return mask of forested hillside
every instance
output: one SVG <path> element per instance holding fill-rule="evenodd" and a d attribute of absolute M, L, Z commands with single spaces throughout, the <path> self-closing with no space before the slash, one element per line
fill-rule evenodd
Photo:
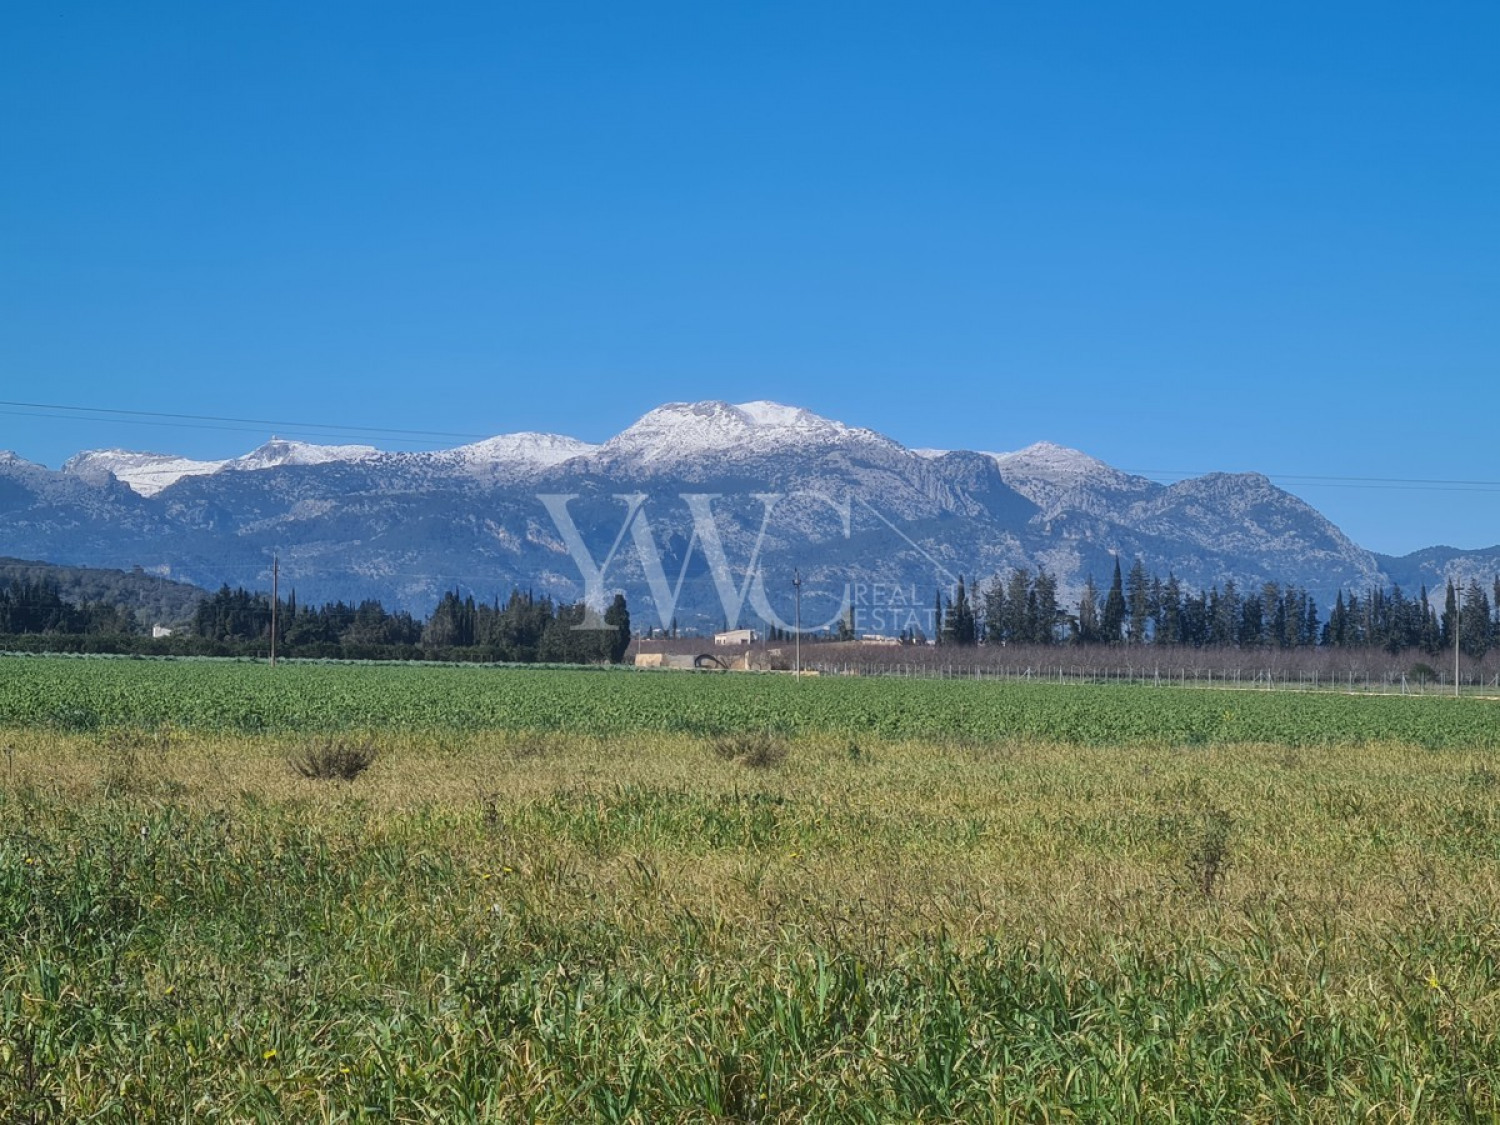
<path fill-rule="evenodd" d="M 126 611 L 126 616 L 148 633 L 152 625 L 180 626 L 189 622 L 207 591 L 191 584 L 174 581 L 136 569 L 131 571 L 60 565 L 0 557 L 0 592 L 9 592 L 12 603 L 34 613 L 55 613 L 55 599 L 75 609 L 88 605 Z M 6 632 L 34 631 L 18 627 L 0 630 Z"/>

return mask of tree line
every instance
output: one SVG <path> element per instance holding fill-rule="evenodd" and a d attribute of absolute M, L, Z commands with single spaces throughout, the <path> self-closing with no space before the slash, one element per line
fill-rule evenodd
<path fill-rule="evenodd" d="M 627 601 L 619 594 L 601 616 L 582 604 L 566 604 L 515 590 L 506 601 L 478 602 L 472 597 L 450 590 L 423 621 L 404 611 L 388 611 L 378 600 L 301 604 L 293 594 L 274 603 L 277 652 L 292 657 L 359 659 L 439 659 L 496 662 L 619 663 L 632 637 Z M 101 602 L 69 603 L 55 581 L 0 580 L 0 634 L 7 635 L 7 648 L 91 652 L 144 652 L 189 655 L 264 655 L 270 650 L 274 605 L 269 594 L 226 586 L 199 601 L 187 626 L 169 637 L 153 639 L 128 608 Z"/>
<path fill-rule="evenodd" d="M 135 633 L 141 631 L 133 613 L 125 607 L 105 601 L 85 601 L 74 603 L 64 598 L 59 584 L 49 579 L 12 578 L 0 582 L 0 634 L 35 634 L 56 633 L 97 636 Z"/>
<path fill-rule="evenodd" d="M 77 608 L 86 603 L 105 608 L 120 607 L 132 613 L 140 626 L 147 627 L 154 622 L 169 623 L 182 621 L 190 616 L 205 591 L 197 587 L 148 573 L 139 567 L 128 570 L 63 565 L 0 557 L 0 588 L 16 595 L 15 587 L 27 583 L 45 588 L 45 596 L 55 610 L 57 599 Z"/>
<path fill-rule="evenodd" d="M 1271 581 L 1243 590 L 1233 581 L 1193 591 L 1169 572 L 1165 578 L 1149 572 L 1138 558 L 1126 573 L 1117 558 L 1108 587 L 1101 588 L 1090 575 L 1077 601 L 1063 602 L 1056 577 L 1044 569 L 1017 568 L 972 591 L 961 577 L 952 593 L 934 593 L 935 642 L 947 645 L 1150 645 L 1194 648 L 1367 649 L 1435 655 L 1455 647 L 1475 660 L 1500 647 L 1500 576 L 1487 589 L 1474 579 L 1459 587 L 1450 580 L 1439 600 L 1423 587 L 1413 596 L 1396 587 L 1338 591 L 1325 617 L 1307 589 Z M 516 590 L 505 600 L 480 601 L 454 590 L 443 595 L 427 619 L 385 609 L 378 600 L 301 605 L 294 594 L 276 603 L 277 649 L 287 656 L 366 659 L 455 659 L 506 662 L 618 663 L 630 642 L 629 611 L 619 595 L 599 619 L 583 604 L 566 604 Z M 269 594 L 226 586 L 200 599 L 186 629 L 154 642 L 130 606 L 111 601 L 79 600 L 50 577 L 6 576 L 0 571 L 0 632 L 9 648 L 255 656 L 269 649 L 273 605 Z M 855 637 L 853 614 L 840 624 L 836 640 Z M 919 630 L 909 630 L 902 640 L 925 641 Z"/>
<path fill-rule="evenodd" d="M 1450 579 L 1440 606 L 1432 601 L 1425 586 L 1413 597 L 1397 587 L 1339 591 L 1325 619 L 1307 589 L 1270 581 L 1244 591 L 1232 580 L 1205 590 L 1191 590 L 1170 572 L 1165 578 L 1148 572 L 1139 558 L 1125 574 L 1117 558 L 1109 586 L 1102 591 L 1090 575 L 1077 602 L 1064 605 L 1059 601 L 1057 579 L 1044 569 L 1016 568 L 971 594 L 961 576 L 951 596 L 939 590 L 933 603 L 937 643 L 952 645 L 1144 645 L 1258 648 L 1376 648 L 1395 654 L 1409 650 L 1433 654 L 1452 650 L 1456 639 L 1461 652 L 1476 659 L 1500 645 L 1500 576 L 1488 592 L 1474 578 L 1460 590 Z"/>
<path fill-rule="evenodd" d="M 291 656 L 422 657 L 502 662 L 619 663 L 630 640 L 630 617 L 625 599 L 619 594 L 601 616 L 583 604 L 564 604 L 517 590 L 505 601 L 482 602 L 456 591 L 446 592 L 424 622 L 403 611 L 389 612 L 375 599 L 352 605 L 339 601 L 315 607 L 298 604 L 294 595 L 277 605 L 277 650 Z M 195 636 L 217 642 L 247 642 L 262 648 L 270 642 L 272 604 L 268 595 L 225 587 L 200 603 L 191 626 Z"/>

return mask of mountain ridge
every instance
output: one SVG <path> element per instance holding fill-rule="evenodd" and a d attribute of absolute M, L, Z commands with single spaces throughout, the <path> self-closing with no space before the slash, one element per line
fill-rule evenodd
<path fill-rule="evenodd" d="M 1103 581 L 1116 558 L 1141 558 L 1150 570 L 1200 588 L 1233 580 L 1244 586 L 1271 581 L 1308 588 L 1326 605 L 1336 590 L 1431 575 L 1438 568 L 1500 568 L 1500 550 L 1391 558 L 1363 549 L 1311 506 L 1257 473 L 1212 473 L 1167 485 L 1125 472 L 1083 452 L 1045 440 L 1012 452 L 910 449 L 885 435 L 767 400 L 736 403 L 663 403 L 604 443 L 535 432 L 501 435 L 448 450 L 401 452 L 275 439 L 240 457 L 210 461 L 116 450 L 81 451 L 57 471 L 0 454 L 0 550 L 77 565 L 144 566 L 203 585 L 268 585 L 270 556 L 280 555 L 283 577 L 311 599 L 377 596 L 394 607 L 425 610 L 443 589 L 466 588 L 487 597 L 518 585 L 572 600 L 587 591 L 591 567 L 603 569 L 595 584 L 623 592 L 651 614 L 723 620 L 759 573 L 767 612 L 786 616 L 794 568 L 818 584 L 803 591 L 817 614 L 843 585 L 942 587 L 961 574 L 978 581 L 1018 566 L 1053 570 L 1066 597 L 1090 576 Z"/>

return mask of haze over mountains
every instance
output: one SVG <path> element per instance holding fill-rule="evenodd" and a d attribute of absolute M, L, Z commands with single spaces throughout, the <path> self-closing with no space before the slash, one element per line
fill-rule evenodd
<path fill-rule="evenodd" d="M 132 567 L 206 586 L 268 587 L 272 554 L 279 554 L 282 583 L 307 601 L 378 597 L 390 607 L 426 612 L 442 592 L 456 587 L 486 599 L 518 587 L 569 599 L 623 589 L 640 625 L 678 621 L 700 627 L 793 618 L 793 570 L 801 573 L 804 625 L 828 621 L 848 588 L 862 630 L 892 632 L 919 623 L 937 588 L 1039 564 L 1058 576 L 1064 599 L 1073 600 L 1088 575 L 1107 582 L 1115 554 L 1199 588 L 1234 580 L 1242 589 L 1269 581 L 1305 587 L 1326 607 L 1340 588 L 1439 586 L 1453 574 L 1489 577 L 1500 570 L 1500 548 L 1471 552 L 1434 548 L 1396 559 L 1357 546 L 1316 510 L 1257 474 L 1213 474 L 1166 485 L 1122 472 L 1076 450 L 1044 442 L 1013 452 L 910 450 L 888 437 L 777 403 L 665 404 L 601 445 L 553 434 L 511 433 L 442 452 L 385 452 L 366 445 L 322 446 L 277 438 L 241 457 L 216 462 L 114 449 L 80 452 L 57 471 L 0 453 L 0 554 L 78 565 Z"/>

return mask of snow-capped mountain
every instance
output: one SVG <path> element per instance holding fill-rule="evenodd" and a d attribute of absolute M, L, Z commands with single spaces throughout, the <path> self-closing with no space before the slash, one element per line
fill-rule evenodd
<path fill-rule="evenodd" d="M 364 460 L 380 456 L 380 450 L 368 445 L 338 445 L 328 446 L 272 437 L 272 439 L 251 452 L 223 463 L 222 470 L 249 471 L 290 466 L 303 466 Z"/>
<path fill-rule="evenodd" d="M 586 457 L 597 451 L 598 447 L 571 437 L 553 434 L 524 432 L 497 436 L 441 453 L 426 455 L 435 462 L 451 462 L 482 469 L 493 469 L 505 467 L 536 468 L 549 468 L 579 457 Z"/>
<path fill-rule="evenodd" d="M 294 465 L 315 465 L 338 461 L 354 461 L 380 456 L 380 451 L 368 445 L 327 446 L 274 438 L 254 450 L 237 458 L 213 461 L 192 460 L 175 455 L 114 449 L 82 452 L 64 462 L 63 471 L 80 476 L 110 474 L 143 496 L 153 496 L 185 477 L 209 475 L 223 471 L 252 471 Z"/>
<path fill-rule="evenodd" d="M 591 468 L 667 468 L 705 456 L 751 458 L 779 452 L 864 445 L 905 456 L 907 452 L 895 442 L 869 430 L 850 427 L 799 408 L 762 400 L 736 405 L 715 401 L 667 404 L 653 410 L 601 446 L 559 434 L 525 432 L 504 434 L 447 450 L 431 452 L 384 452 L 367 445 L 321 445 L 275 438 L 243 456 L 218 461 L 194 460 L 171 454 L 117 450 L 96 450 L 77 454 L 63 465 L 63 471 L 80 476 L 110 474 L 142 495 L 153 496 L 184 478 L 219 473 L 383 459 L 387 464 L 425 470 L 464 469 L 499 474 L 547 469 L 585 458 Z"/>
<path fill-rule="evenodd" d="M 1163 492 L 1164 486 L 1145 478 L 1124 473 L 1082 452 L 1043 440 L 1016 452 L 990 454 L 999 468 L 1001 477 L 1007 484 L 1038 505 L 1046 519 L 1071 511 L 1083 511 L 1102 515 Z"/>
<path fill-rule="evenodd" d="M 144 568 L 204 585 L 266 586 L 272 553 L 280 556 L 282 577 L 304 601 L 371 597 L 425 613 L 442 591 L 457 587 L 487 598 L 518 586 L 570 599 L 583 595 L 592 570 L 609 589 L 623 589 L 643 624 L 668 611 L 685 623 L 720 623 L 732 594 L 748 616 L 758 580 L 766 609 L 786 615 L 793 569 L 803 576 L 804 621 L 822 620 L 842 594 L 924 601 L 961 575 L 982 582 L 1015 566 L 1046 566 L 1070 597 L 1090 574 L 1103 581 L 1119 556 L 1201 588 L 1233 579 L 1245 586 L 1274 581 L 1307 587 L 1326 606 L 1336 590 L 1427 574 L 1434 560 L 1379 558 L 1355 544 L 1314 509 L 1257 474 L 1215 474 L 1167 485 L 1123 472 L 1081 452 L 1046 442 L 1003 453 L 908 449 L 886 436 L 779 403 L 667 403 L 600 445 L 557 434 L 515 433 L 436 452 L 383 452 L 366 445 L 321 445 L 275 439 L 242 456 L 216 461 L 116 450 L 81 452 L 58 472 L 0 453 L 0 553 L 63 563 Z"/>
<path fill-rule="evenodd" d="M 207 475 L 218 471 L 227 464 L 227 460 L 203 461 L 164 454 L 113 449 L 81 452 L 63 464 L 63 472 L 83 477 L 112 475 L 141 495 L 151 497 L 186 476 Z"/>
<path fill-rule="evenodd" d="M 656 408 L 598 449 L 605 462 L 642 468 L 671 465 L 686 459 L 705 456 L 747 458 L 784 451 L 871 444 L 900 451 L 898 444 L 872 431 L 850 427 L 799 408 L 763 401 L 733 405 L 718 401 L 669 404 Z"/>

